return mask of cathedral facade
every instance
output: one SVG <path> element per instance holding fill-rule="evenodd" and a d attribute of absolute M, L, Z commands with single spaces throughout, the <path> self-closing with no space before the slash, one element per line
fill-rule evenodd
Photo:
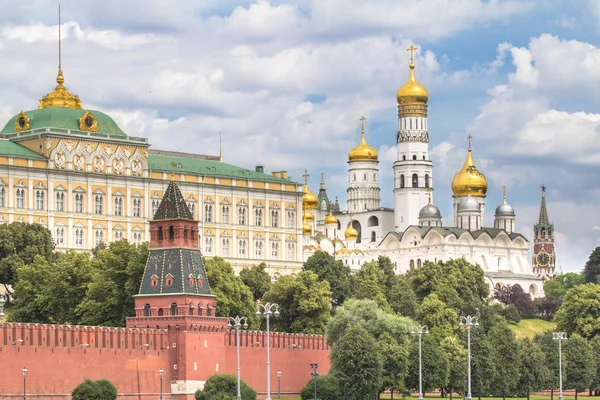
<path fill-rule="evenodd" d="M 422 266 L 425 261 L 445 261 L 455 258 L 463 258 L 482 267 L 491 290 L 507 285 L 519 285 L 533 297 L 543 296 L 543 280 L 553 277 L 555 257 L 552 232 L 553 227 L 548 220 L 544 192 L 539 223 L 535 225 L 535 239 L 533 264 L 529 262 L 529 242 L 523 235 L 515 231 L 515 210 L 507 203 L 505 187 L 503 201 L 495 210 L 493 227 L 485 227 L 485 203 L 488 186 L 487 180 L 474 163 L 470 136 L 466 160 L 451 182 L 453 211 L 452 226 L 443 226 L 441 211 L 433 204 L 433 163 L 429 157 L 429 136 L 427 118 L 428 91 L 415 78 L 411 46 L 410 80 L 397 91 L 398 115 L 398 130 L 396 139 L 397 157 L 393 165 L 394 209 L 380 207 L 378 152 L 365 141 L 364 117 L 360 144 L 348 153 L 348 195 L 347 210 L 341 211 L 337 205 L 330 204 L 328 215 L 315 220 L 314 215 L 323 213 L 323 208 L 305 182 L 303 201 L 303 250 L 305 259 L 318 250 L 323 250 L 342 260 L 353 271 L 357 271 L 364 262 L 375 260 L 380 256 L 387 256 L 393 261 L 397 274 Z"/>

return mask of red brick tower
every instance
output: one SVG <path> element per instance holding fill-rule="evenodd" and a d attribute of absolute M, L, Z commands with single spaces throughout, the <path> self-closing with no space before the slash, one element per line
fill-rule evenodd
<path fill-rule="evenodd" d="M 556 256 L 554 244 L 554 225 L 550 222 L 546 205 L 545 192 L 546 187 L 542 185 L 542 197 L 538 222 L 534 226 L 534 241 L 532 261 L 533 267 L 533 271 L 540 277 L 545 280 L 551 279 L 556 276 Z"/>

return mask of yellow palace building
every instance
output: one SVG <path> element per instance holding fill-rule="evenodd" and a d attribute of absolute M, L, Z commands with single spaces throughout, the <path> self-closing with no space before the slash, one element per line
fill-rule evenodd
<path fill-rule="evenodd" d="M 199 244 L 204 256 L 222 256 L 238 269 L 264 261 L 273 277 L 293 272 L 301 267 L 302 255 L 301 235 L 302 211 L 302 187 L 288 179 L 285 171 L 266 174 L 260 165 L 251 170 L 223 163 L 219 157 L 150 149 L 147 138 L 128 136 L 111 117 L 99 111 L 85 109 L 80 99 L 65 88 L 63 72 L 59 69 L 55 90 L 41 98 L 37 109 L 21 112 L 9 120 L 0 132 L 0 223 L 22 222 L 43 224 L 51 231 L 58 249 L 73 249 L 89 251 L 99 244 L 124 239 L 138 244 L 149 240 L 148 220 L 152 219 L 170 179 L 177 182 L 192 213 L 199 222 Z"/>

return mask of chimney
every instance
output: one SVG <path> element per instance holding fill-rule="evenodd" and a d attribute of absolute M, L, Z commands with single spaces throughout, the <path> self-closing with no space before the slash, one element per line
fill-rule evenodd
<path fill-rule="evenodd" d="M 264 166 L 259 165 L 255 167 L 255 171 L 259 173 L 264 173 Z"/>
<path fill-rule="evenodd" d="M 281 174 L 281 178 L 286 179 L 287 179 L 287 171 L 281 171 L 280 174 Z"/>
<path fill-rule="evenodd" d="M 279 179 L 280 175 L 280 172 L 278 171 L 273 171 L 272 174 L 274 177 L 278 177 Z"/>

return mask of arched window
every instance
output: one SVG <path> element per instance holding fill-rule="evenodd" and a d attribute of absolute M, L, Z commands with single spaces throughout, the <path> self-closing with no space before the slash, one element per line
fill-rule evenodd
<path fill-rule="evenodd" d="M 423 160 L 426 160 L 426 156 L 424 154 L 423 156 Z"/>
<path fill-rule="evenodd" d="M 172 303 L 170 308 L 172 317 L 173 316 L 177 316 L 178 314 L 177 305 L 176 303 Z"/>
<path fill-rule="evenodd" d="M 151 308 L 150 304 L 145 304 L 144 309 L 144 316 L 147 317 L 151 316 Z"/>
<path fill-rule="evenodd" d="M 338 219 L 337 224 L 337 229 L 338 231 L 341 230 L 341 223 Z"/>
<path fill-rule="evenodd" d="M 210 204 L 206 204 L 205 207 L 205 215 L 204 222 L 211 223 L 212 221 L 212 205 Z"/>
<path fill-rule="evenodd" d="M 158 310 L 158 316 L 163 316 L 164 314 L 163 310 L 164 309 L 160 308 Z"/>
<path fill-rule="evenodd" d="M 401 176 L 400 174 L 400 188 L 404 188 L 405 186 L 405 181 L 403 173 Z"/>
<path fill-rule="evenodd" d="M 368 218 L 367 225 L 368 227 L 373 226 L 378 226 L 378 218 L 376 216 L 372 216 Z"/>
<path fill-rule="evenodd" d="M 417 267 L 419 267 L 419 269 L 422 265 L 422 263 L 421 259 L 418 259 L 417 262 Z"/>
<path fill-rule="evenodd" d="M 417 156 L 415 155 L 413 155 L 412 158 L 413 160 L 417 160 Z"/>
<path fill-rule="evenodd" d="M 157 230 L 157 237 L 158 235 L 157 239 L 158 241 L 162 241 L 163 239 L 163 230 L 162 226 L 159 226 Z"/>
<path fill-rule="evenodd" d="M 169 240 L 174 240 L 174 228 L 173 226 L 169 226 Z"/>
<path fill-rule="evenodd" d="M 373 231 L 371 233 L 371 242 L 375 242 L 376 240 L 376 233 L 377 232 Z"/>
<path fill-rule="evenodd" d="M 418 176 L 417 174 L 413 174 L 412 177 L 412 186 L 413 188 L 417 188 L 418 186 Z"/>
<path fill-rule="evenodd" d="M 541 236 L 545 236 L 546 232 L 545 228 L 541 228 Z"/>
<path fill-rule="evenodd" d="M 427 174 L 425 174 L 425 187 L 428 188 L 430 187 L 429 180 L 429 175 Z"/>
<path fill-rule="evenodd" d="M 410 269 L 413 269 L 415 265 L 414 259 L 413 261 L 411 258 L 410 263 Z"/>
<path fill-rule="evenodd" d="M 406 155 L 403 155 L 402 158 L 404 162 L 406 159 Z"/>
<path fill-rule="evenodd" d="M 199 303 L 198 306 L 198 316 L 202 316 L 203 314 L 203 308 L 202 303 Z"/>
<path fill-rule="evenodd" d="M 210 304 L 208 304 L 206 308 L 207 314 L 207 316 L 212 316 L 212 308 Z"/>
<path fill-rule="evenodd" d="M 189 229 L 186 227 L 185 226 L 184 233 L 184 240 L 186 240 L 187 242 L 189 234 L 188 231 Z"/>
<path fill-rule="evenodd" d="M 193 303 L 191 303 L 189 304 L 189 308 L 188 312 L 190 316 L 193 316 L 194 314 L 194 307 Z"/>
<path fill-rule="evenodd" d="M 361 225 L 359 221 L 353 220 L 352 222 L 352 226 L 358 233 L 358 235 L 356 243 L 361 243 L 361 239 L 362 235 L 361 230 Z"/>

